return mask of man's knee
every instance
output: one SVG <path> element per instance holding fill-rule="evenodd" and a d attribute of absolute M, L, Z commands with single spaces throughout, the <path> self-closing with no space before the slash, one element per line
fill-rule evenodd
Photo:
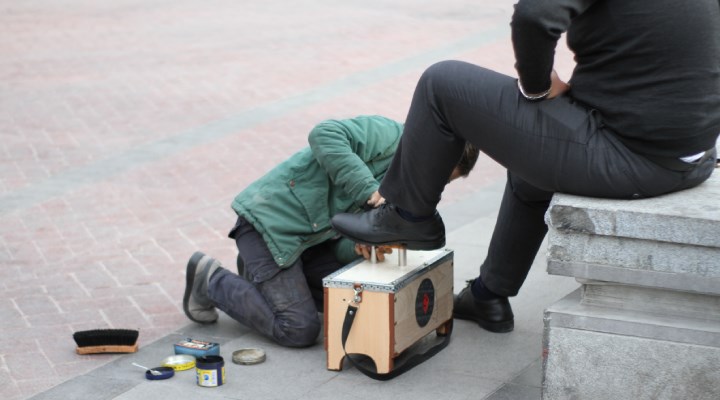
<path fill-rule="evenodd" d="M 449 71 L 453 69 L 456 64 L 458 64 L 459 61 L 449 60 L 437 62 L 426 69 L 421 77 L 420 81 L 424 83 L 430 82 L 437 81 L 437 79 L 444 79 L 448 77 Z"/>
<path fill-rule="evenodd" d="M 280 345 L 291 347 L 306 347 L 315 344 L 320 333 L 321 325 L 316 313 L 312 317 L 308 317 L 301 319 L 287 320 L 289 319 L 277 319 L 275 326 L 275 338 Z"/>

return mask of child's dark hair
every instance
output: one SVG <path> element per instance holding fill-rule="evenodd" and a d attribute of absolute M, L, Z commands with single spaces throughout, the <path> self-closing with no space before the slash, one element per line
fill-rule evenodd
<path fill-rule="evenodd" d="M 464 150 L 462 155 L 456 167 L 460 173 L 461 176 L 464 177 L 468 176 L 470 172 L 474 167 L 478 158 L 479 154 L 479 149 L 469 142 L 466 142 Z"/>

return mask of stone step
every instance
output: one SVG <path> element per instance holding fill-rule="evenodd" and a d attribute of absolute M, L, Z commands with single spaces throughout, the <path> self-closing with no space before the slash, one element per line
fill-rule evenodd
<path fill-rule="evenodd" d="M 545 310 L 544 352 L 546 356 L 543 366 L 543 398 L 556 399 L 618 399 L 622 398 L 643 399 L 719 399 L 720 393 L 720 321 L 670 315 L 662 315 L 612 307 L 584 304 L 579 289 Z"/>
<path fill-rule="evenodd" d="M 636 337 L 653 340 L 668 341 L 704 346 L 720 348 L 720 321 L 716 319 L 699 318 L 669 314 L 656 314 L 635 310 L 601 306 L 583 303 L 582 298 L 581 287 L 564 298 L 549 307 L 545 311 L 545 329 L 552 328 L 566 328 Z"/>
<path fill-rule="evenodd" d="M 720 322 L 720 296 L 707 295 L 694 293 L 616 284 L 593 283 L 581 285 L 581 301 L 583 305 L 618 309 L 624 311 L 646 313 L 658 316 L 668 317 L 689 318 L 699 320 L 708 320 Z"/>

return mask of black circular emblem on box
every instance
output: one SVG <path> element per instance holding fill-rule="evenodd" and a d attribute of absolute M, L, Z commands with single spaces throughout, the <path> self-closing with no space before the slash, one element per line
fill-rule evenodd
<path fill-rule="evenodd" d="M 431 280 L 427 278 L 423 280 L 419 286 L 416 298 L 415 308 L 416 320 L 420 327 L 424 327 L 429 321 L 433 313 L 435 298 L 435 291 Z"/>

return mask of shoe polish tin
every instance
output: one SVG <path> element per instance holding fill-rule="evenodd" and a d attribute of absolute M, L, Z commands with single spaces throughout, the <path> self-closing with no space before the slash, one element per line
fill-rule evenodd
<path fill-rule="evenodd" d="M 232 359 L 233 363 L 243 365 L 252 365 L 261 363 L 265 361 L 266 357 L 264 350 L 257 348 L 243 348 L 233 352 Z"/>
<path fill-rule="evenodd" d="M 203 387 L 215 387 L 223 385 L 226 380 L 224 361 L 221 356 L 212 355 L 206 356 L 198 357 L 196 361 L 196 367 L 197 385 Z"/>
<path fill-rule="evenodd" d="M 187 354 L 196 357 L 214 355 L 216 356 L 220 354 L 220 347 L 218 343 L 204 341 L 188 338 L 175 344 L 174 349 L 175 354 Z"/>

